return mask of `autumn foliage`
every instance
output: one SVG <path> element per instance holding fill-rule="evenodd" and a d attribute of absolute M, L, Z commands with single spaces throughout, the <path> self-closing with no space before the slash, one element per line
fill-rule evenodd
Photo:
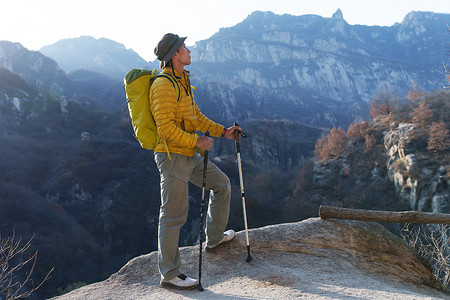
<path fill-rule="evenodd" d="M 361 122 L 355 122 L 349 126 L 349 127 L 346 133 L 344 129 L 335 127 L 330 130 L 329 134 L 316 141 L 315 154 L 317 158 L 327 163 L 329 159 L 337 158 L 345 152 L 350 140 L 351 141 L 364 145 L 364 152 L 368 152 L 374 149 L 376 142 L 375 136 L 369 132 L 369 124 L 365 121 Z"/>
<path fill-rule="evenodd" d="M 426 106 L 425 102 L 423 102 L 411 112 L 412 120 L 415 123 L 421 126 L 424 126 L 433 116 L 433 114 L 431 110 Z"/>
<path fill-rule="evenodd" d="M 443 121 L 435 123 L 434 121 L 430 127 L 429 133 L 428 144 L 427 149 L 434 152 L 439 152 L 447 150 L 450 146 L 450 142 L 449 131 L 446 127 L 444 122 L 441 122 Z"/>
<path fill-rule="evenodd" d="M 350 139 L 354 139 L 358 140 L 364 138 L 369 128 L 369 124 L 368 123 L 363 121 L 364 122 L 356 122 L 350 125 L 347 131 L 347 138 Z"/>
<path fill-rule="evenodd" d="M 369 152 L 369 151 L 373 150 L 376 143 L 376 139 L 374 135 L 373 134 L 367 135 L 369 134 L 365 135 L 365 152 Z"/>
<path fill-rule="evenodd" d="M 326 136 L 318 140 L 315 146 L 315 155 L 326 163 L 330 159 L 339 156 L 345 148 L 348 142 L 347 135 L 344 129 L 340 127 L 338 128 L 335 127 L 331 129 L 330 133 Z"/>

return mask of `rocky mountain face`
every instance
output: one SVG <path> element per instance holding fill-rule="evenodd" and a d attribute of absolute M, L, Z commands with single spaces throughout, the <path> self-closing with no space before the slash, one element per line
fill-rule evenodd
<path fill-rule="evenodd" d="M 111 77 L 98 72 L 85 70 L 81 69 L 68 73 L 61 69 L 55 61 L 39 52 L 28 50 L 18 43 L 13 43 L 6 41 L 0 41 L 0 66 L 18 75 L 29 84 L 41 89 L 46 93 L 51 93 L 53 97 L 61 98 L 64 97 L 83 104 L 91 109 L 101 110 L 116 111 L 123 106 L 124 100 L 123 101 L 124 94 L 122 84 Z"/>
<path fill-rule="evenodd" d="M 49 98 L 45 91 L 35 86 L 27 84 L 25 80 L 3 67 L 0 67 L 0 76 L 2 79 L 0 82 L 0 87 L 1 91 L 0 96 L 2 110 L 1 127 L 4 132 L 9 128 L 20 125 L 22 117 L 31 117 L 35 114 L 44 111 L 49 103 Z"/>
<path fill-rule="evenodd" d="M 9 70 L 18 75 L 30 84 L 59 96 L 65 95 L 68 96 L 75 96 L 70 85 L 70 81 L 66 77 L 64 71 L 60 69 L 58 65 L 55 61 L 39 52 L 35 51 L 30 51 L 25 48 L 19 43 L 13 43 L 5 41 L 0 41 L 0 66 Z"/>
<path fill-rule="evenodd" d="M 420 150 L 415 143 L 411 143 L 414 139 L 414 137 L 420 129 L 417 124 L 409 123 L 394 123 L 388 132 L 386 132 L 384 139 L 384 145 L 387 153 L 386 160 L 386 164 L 389 178 L 393 181 L 397 195 L 402 202 L 408 203 L 411 210 L 426 211 L 441 213 L 450 213 L 450 166 L 448 161 L 438 161 L 430 160 L 429 153 Z"/>
<path fill-rule="evenodd" d="M 367 104 L 382 86 L 389 86 L 403 96 L 415 83 L 425 90 L 434 90 L 444 87 L 446 80 L 442 73 L 442 61 L 446 59 L 447 38 L 445 20 L 446 15 L 429 13 L 413 12 L 407 15 L 402 23 L 387 27 L 351 25 L 345 22 L 342 13 L 339 9 L 330 19 L 312 15 L 298 16 L 278 15 L 268 12 L 255 12 L 242 22 L 233 27 L 222 29 L 209 39 L 196 43 L 192 53 L 194 63 L 191 68 L 198 78 L 198 84 L 215 106 L 220 106 L 221 119 L 227 119 L 233 116 L 239 119 L 272 118 L 276 116 L 318 126 L 332 127 L 338 125 L 349 125 L 355 118 L 367 116 Z"/>

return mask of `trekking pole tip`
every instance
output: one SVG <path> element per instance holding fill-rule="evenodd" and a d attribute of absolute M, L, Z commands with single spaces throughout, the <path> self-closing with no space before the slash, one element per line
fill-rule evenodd
<path fill-rule="evenodd" d="M 248 255 L 246 261 L 248 263 L 253 260 L 252 259 L 252 258 L 250 254 L 250 247 L 248 244 L 247 249 L 247 251 Z"/>
<path fill-rule="evenodd" d="M 197 286 L 197 289 L 200 291 L 204 291 L 204 289 L 201 284 L 200 282 Z"/>

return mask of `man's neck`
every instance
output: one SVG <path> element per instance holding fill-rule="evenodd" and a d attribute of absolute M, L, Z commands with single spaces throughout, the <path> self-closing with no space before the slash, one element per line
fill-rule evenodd
<path fill-rule="evenodd" d="M 173 65 L 174 69 L 178 72 L 182 74 L 184 72 L 184 68 L 186 66 L 182 64 L 179 64 L 175 62 Z"/>
<path fill-rule="evenodd" d="M 184 67 L 179 68 L 175 67 L 174 68 L 178 73 L 182 74 L 184 71 Z"/>

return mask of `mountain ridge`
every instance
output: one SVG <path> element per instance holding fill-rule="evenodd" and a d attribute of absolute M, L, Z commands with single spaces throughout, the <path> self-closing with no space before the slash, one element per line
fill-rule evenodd
<path fill-rule="evenodd" d="M 195 76 L 191 80 L 198 89 L 197 104 L 208 112 L 212 104 L 216 106 L 214 118 L 221 123 L 232 116 L 240 122 L 251 119 L 273 118 L 266 110 L 278 110 L 275 118 L 294 120 L 317 127 L 347 126 L 356 118 L 367 119 L 368 103 L 386 85 L 403 97 L 411 87 L 419 84 L 422 90 L 434 90 L 444 87 L 446 80 L 441 71 L 447 45 L 446 39 L 445 20 L 446 15 L 427 12 L 412 12 L 406 15 L 403 21 L 390 26 L 348 25 L 341 10 L 337 10 L 330 19 L 315 15 L 277 15 L 271 12 L 254 12 L 235 26 L 221 29 L 208 39 L 197 42 L 191 50 L 193 65 L 188 67 Z M 60 61 L 69 61 L 82 69 L 99 72 L 120 82 L 130 68 L 157 68 L 157 61 L 146 62 L 135 52 L 114 41 L 83 36 L 79 38 L 66 39 L 42 48 L 44 52 Z M 253 108 L 244 113 L 240 106 Z"/>
<path fill-rule="evenodd" d="M 295 112 L 297 119 L 306 124 L 325 127 L 348 126 L 351 120 L 339 114 L 339 110 L 344 110 L 363 119 L 367 117 L 367 104 L 385 84 L 404 96 L 414 83 L 420 83 L 423 90 L 435 90 L 444 86 L 446 79 L 439 71 L 445 56 L 446 38 L 444 14 L 437 15 L 427 27 L 433 29 L 407 35 L 408 39 L 416 42 L 412 47 L 407 43 L 399 43 L 395 38 L 396 32 L 409 32 L 410 28 L 405 25 L 382 27 L 348 25 L 338 11 L 334 17 L 275 15 L 268 12 L 255 12 L 242 22 L 233 27 L 222 29 L 209 39 L 198 42 L 192 50 L 193 64 L 190 68 L 200 82 L 199 89 L 211 90 L 216 82 L 220 82 L 224 90 L 215 104 L 220 106 L 222 111 L 228 115 L 235 115 L 243 119 L 256 118 L 256 115 L 268 117 L 264 107 L 272 102 L 276 106 L 285 106 L 287 111 Z M 242 115 L 236 103 L 254 102 L 252 115 Z M 412 50 L 423 42 L 422 38 L 428 35 L 433 41 L 433 47 L 422 47 L 422 51 L 417 55 Z M 339 31 L 334 33 L 335 21 L 339 21 Z M 442 30 L 436 34 L 439 21 L 442 23 Z M 410 18 L 420 19 L 421 14 L 413 14 Z M 417 64 L 417 56 L 422 58 L 423 63 Z M 206 95 L 206 99 L 214 100 L 212 95 Z M 216 68 L 214 73 L 208 70 Z"/>

